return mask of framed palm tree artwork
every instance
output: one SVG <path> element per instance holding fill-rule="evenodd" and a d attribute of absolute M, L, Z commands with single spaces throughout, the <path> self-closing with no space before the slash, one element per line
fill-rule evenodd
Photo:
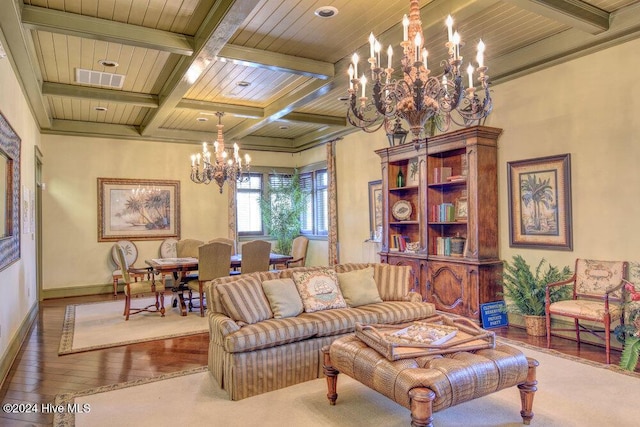
<path fill-rule="evenodd" d="M 510 230 L 510 247 L 564 250 L 572 250 L 572 230 L 570 153 L 558 155 L 518 161 L 507 162 Z"/>
<path fill-rule="evenodd" d="M 98 241 L 139 240 L 160 240 L 168 238 L 180 239 L 180 182 L 167 180 L 134 179 L 98 178 Z"/>

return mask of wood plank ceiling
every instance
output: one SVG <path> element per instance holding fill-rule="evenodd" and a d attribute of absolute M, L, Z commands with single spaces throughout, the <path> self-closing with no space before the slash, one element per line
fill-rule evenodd
<path fill-rule="evenodd" d="M 225 139 L 240 140 L 244 149 L 296 152 L 354 131 L 346 122 L 346 70 L 353 52 L 368 56 L 367 36 L 372 31 L 385 46 L 393 43 L 400 52 L 401 18 L 410 9 L 408 0 L 146 0 L 0 0 L 0 39 L 14 67 L 43 133 L 94 136 L 191 143 L 215 139 L 216 111 L 224 111 Z M 451 12 L 464 42 L 473 47 L 481 37 L 488 47 L 485 56 L 493 84 L 501 82 L 640 36 L 640 1 L 630 0 L 434 0 L 420 2 L 423 26 L 431 57 L 444 58 L 446 32 L 443 19 Z M 120 74 L 124 80 L 120 88 L 78 82 L 77 69 L 101 73 Z M 339 12 L 331 18 L 318 17 L 313 11 L 330 6 Z M 476 55 L 471 49 L 465 56 Z"/>

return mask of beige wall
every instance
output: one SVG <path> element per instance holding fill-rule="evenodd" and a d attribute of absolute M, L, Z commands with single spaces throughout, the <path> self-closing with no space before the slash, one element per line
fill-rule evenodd
<path fill-rule="evenodd" d="M 111 272 L 115 267 L 109 255 L 113 242 L 98 242 L 97 227 L 97 178 L 139 178 L 180 181 L 181 227 L 181 237 L 207 240 L 219 236 L 227 236 L 227 209 L 228 197 L 226 184 L 221 195 L 215 183 L 207 185 L 197 185 L 189 179 L 190 155 L 200 149 L 199 144 L 182 144 L 46 135 L 42 136 L 45 161 L 44 178 L 46 185 L 43 204 L 45 214 L 43 223 L 45 247 L 44 254 L 44 287 L 46 297 L 47 291 L 111 283 Z M 254 165 L 282 166 L 287 167 L 300 166 L 301 155 L 260 152 L 249 152 Z M 135 241 L 139 254 L 136 265 L 144 266 L 144 260 L 158 256 L 161 240 L 148 241 Z M 47 295 L 59 295 L 49 291 Z"/>
<path fill-rule="evenodd" d="M 507 260 L 517 253 L 535 265 L 543 257 L 553 264 L 561 266 L 568 265 L 573 269 L 575 258 L 640 261 L 640 229 L 637 224 L 640 213 L 640 120 L 636 118 L 640 105 L 640 85 L 637 81 L 637 68 L 640 63 L 640 39 L 492 87 L 494 110 L 485 124 L 504 129 L 498 143 L 500 257 Z M 510 248 L 506 174 L 508 161 L 571 153 L 571 170 L 573 221 L 573 251 Z M 342 262 L 362 259 L 362 242 L 369 234 L 368 217 L 367 181 L 380 179 L 380 161 L 373 151 L 386 145 L 386 135 L 358 132 L 348 136 L 338 143 L 337 158 L 339 218 L 339 234 Z"/>
<path fill-rule="evenodd" d="M 532 75 L 494 87 L 495 108 L 488 124 L 505 129 L 499 141 L 500 246 L 502 259 L 509 259 L 516 254 L 520 254 L 532 263 L 544 258 L 558 266 L 568 265 L 572 268 L 576 257 L 609 260 L 640 261 L 640 229 L 636 220 L 640 217 L 640 167 L 640 122 L 637 118 L 637 112 L 640 107 L 640 86 L 637 82 L 637 68 L 640 63 L 640 39 L 536 73 Z M 506 174 L 509 161 L 553 155 L 571 153 L 571 177 L 573 220 L 573 252 L 510 248 Z"/>
<path fill-rule="evenodd" d="M 36 302 L 37 296 L 35 266 L 35 242 L 33 234 L 25 234 L 21 232 L 21 258 L 0 272 L 0 368 L 8 349 L 22 323 Z M 0 110 L 15 131 L 21 139 L 21 193 L 26 187 L 31 194 L 35 194 L 34 164 L 35 160 L 34 147 L 40 144 L 40 137 L 39 132 L 7 57 L 0 60 Z M 0 369 L 0 380 L 3 371 Z"/>

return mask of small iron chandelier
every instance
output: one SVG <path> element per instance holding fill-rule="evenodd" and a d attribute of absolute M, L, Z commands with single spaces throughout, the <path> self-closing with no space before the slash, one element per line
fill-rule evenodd
<path fill-rule="evenodd" d="M 418 0 L 411 0 L 409 17 L 403 15 L 403 40 L 400 44 L 404 51 L 401 60 L 403 77 L 396 80 L 393 76 L 392 60 L 393 49 L 390 45 L 387 51 L 387 68 L 382 68 L 380 57 L 381 46 L 372 33 L 369 38 L 370 49 L 371 95 L 367 96 L 367 79 L 364 73 L 358 78 L 358 55 L 354 53 L 349 70 L 349 106 L 346 117 L 350 124 L 367 132 L 376 132 L 383 124 L 391 143 L 392 137 L 397 143 L 401 136 L 400 119 L 404 119 L 409 125 L 415 141 L 419 139 L 427 121 L 432 118 L 439 130 L 446 131 L 452 122 L 461 126 L 470 126 L 481 123 L 492 112 L 492 102 L 489 91 L 488 68 L 484 64 L 484 43 L 480 40 L 477 47 L 477 71 L 471 64 L 467 67 L 468 85 L 465 90 L 461 69 L 463 58 L 460 54 L 461 38 L 458 32 L 453 32 L 453 20 L 450 15 L 445 22 L 448 33 L 448 58 L 441 61 L 443 73 L 433 77 L 427 63 L 428 53 L 425 47 Z M 478 72 L 478 79 L 483 95 L 481 100 L 472 82 L 474 71 Z"/>
<path fill-rule="evenodd" d="M 222 194 L 224 183 L 228 180 L 233 180 L 241 182 L 249 178 L 246 175 L 250 169 L 251 157 L 245 153 L 245 160 L 243 164 L 239 154 L 239 148 L 236 142 L 233 146 L 233 153 L 231 158 L 225 148 L 224 141 L 223 130 L 224 126 L 221 122 L 224 112 L 215 112 L 218 118 L 217 133 L 217 139 L 213 144 L 214 152 L 214 157 L 213 164 L 211 159 L 212 153 L 208 149 L 207 141 L 202 143 L 202 153 L 195 154 L 191 155 L 191 180 L 196 183 L 203 184 L 208 184 L 214 180 L 218 185 Z"/>

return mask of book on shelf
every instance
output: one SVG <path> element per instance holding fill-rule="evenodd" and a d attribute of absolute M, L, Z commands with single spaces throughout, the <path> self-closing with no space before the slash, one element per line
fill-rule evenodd
<path fill-rule="evenodd" d="M 447 179 L 448 182 L 455 182 L 464 181 L 466 178 L 466 176 L 462 175 L 451 175 L 453 176 L 449 176 Z"/>
<path fill-rule="evenodd" d="M 451 176 L 452 172 L 452 168 L 450 167 L 437 167 L 433 169 L 434 175 L 434 182 L 437 183 L 447 182 L 447 178 Z"/>
<path fill-rule="evenodd" d="M 391 234 L 390 237 L 390 250 L 393 251 L 405 252 L 407 249 L 407 243 L 412 242 L 409 236 L 397 234 Z"/>
<path fill-rule="evenodd" d="M 451 254 L 451 238 L 449 237 L 436 237 L 436 242 L 435 247 L 436 251 L 436 255 L 450 256 Z"/>
<path fill-rule="evenodd" d="M 432 206 L 431 217 L 432 222 L 455 222 L 455 207 L 453 203 L 443 203 L 441 204 Z"/>

